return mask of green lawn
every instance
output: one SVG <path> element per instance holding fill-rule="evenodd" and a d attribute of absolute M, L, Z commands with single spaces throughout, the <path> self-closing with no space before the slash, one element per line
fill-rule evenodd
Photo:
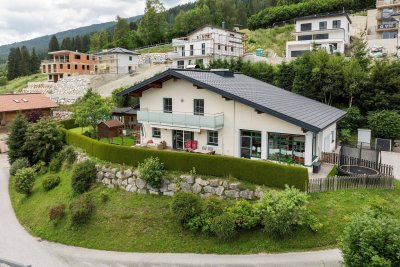
<path fill-rule="evenodd" d="M 5 93 L 18 92 L 22 90 L 23 88 L 27 87 L 28 82 L 38 82 L 47 81 L 47 75 L 43 74 L 33 74 L 33 75 L 21 77 L 7 82 L 7 85 L 3 86 L 0 86 L 0 93 Z"/>
<path fill-rule="evenodd" d="M 22 225 L 31 233 L 44 239 L 71 245 L 97 249 L 136 252 L 185 252 L 226 254 L 298 251 L 321 249 L 335 247 L 337 239 L 349 217 L 352 213 L 360 211 L 364 207 L 373 205 L 389 209 L 395 214 L 400 214 L 400 183 L 396 182 L 396 190 L 356 190 L 321 193 L 311 195 L 311 209 L 324 225 L 323 229 L 317 233 L 313 233 L 307 230 L 301 230 L 293 237 L 283 240 L 275 240 L 270 238 L 260 229 L 253 231 L 242 232 L 237 239 L 231 242 L 221 242 L 215 238 L 202 235 L 196 235 L 181 228 L 170 212 L 169 206 L 172 198 L 163 196 L 143 195 L 97 186 L 89 192 L 96 201 L 96 209 L 94 215 L 87 225 L 76 227 L 70 225 L 68 210 L 66 217 L 56 226 L 49 222 L 48 215 L 49 208 L 57 204 L 64 204 L 68 207 L 70 202 L 74 197 L 70 185 L 71 172 L 61 172 L 61 184 L 50 192 L 46 192 L 42 189 L 41 184 L 45 176 L 38 177 L 36 181 L 32 196 L 28 198 L 15 192 L 12 179 L 10 185 L 10 194 L 15 211 Z M 102 203 L 99 196 L 101 192 L 106 192 L 111 197 L 108 202 Z"/>
<path fill-rule="evenodd" d="M 135 141 L 133 137 L 127 137 L 129 136 L 121 138 L 122 137 L 116 137 L 109 141 L 107 138 L 103 138 L 99 140 L 102 142 L 107 143 L 111 142 L 118 145 L 129 146 L 133 146 L 135 145 Z M 92 127 L 77 127 L 79 128 L 75 128 L 68 130 L 72 132 L 81 134 L 87 131 L 93 130 L 92 129 Z"/>
<path fill-rule="evenodd" d="M 144 54 L 149 53 L 164 53 L 171 52 L 173 51 L 172 44 L 166 44 L 164 45 L 160 45 L 147 48 L 137 50 L 137 52 Z"/>

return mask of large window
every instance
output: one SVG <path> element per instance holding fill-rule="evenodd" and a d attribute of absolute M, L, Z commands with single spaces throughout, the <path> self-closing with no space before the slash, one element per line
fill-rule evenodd
<path fill-rule="evenodd" d="M 257 131 L 241 130 L 241 157 L 248 158 L 261 158 L 261 147 L 262 141 L 261 132 Z"/>
<path fill-rule="evenodd" d="M 214 146 L 218 146 L 218 131 L 208 131 L 207 144 L 210 145 Z"/>
<path fill-rule="evenodd" d="M 164 113 L 172 113 L 172 98 L 164 98 L 163 101 L 163 109 Z"/>
<path fill-rule="evenodd" d="M 311 31 L 312 29 L 312 23 L 303 23 L 305 24 L 301 24 L 301 31 Z"/>
<path fill-rule="evenodd" d="M 204 113 L 204 99 L 194 99 L 194 115 L 202 115 L 203 117 Z"/>
<path fill-rule="evenodd" d="M 288 162 L 286 161 L 292 161 L 303 164 L 305 155 L 305 136 L 301 135 L 293 135 L 277 133 L 270 133 L 268 138 L 269 142 L 268 149 L 268 159 L 272 160 Z"/>
<path fill-rule="evenodd" d="M 337 29 L 341 28 L 341 20 L 333 20 L 332 24 L 332 28 L 335 29 Z"/>
<path fill-rule="evenodd" d="M 161 136 L 161 132 L 160 128 L 152 128 L 152 137 L 155 138 L 160 138 Z"/>
<path fill-rule="evenodd" d="M 298 36 L 298 41 L 302 41 L 311 40 L 313 39 L 313 36 L 311 35 L 300 35 L 302 36 Z"/>
<path fill-rule="evenodd" d="M 194 46 L 192 45 L 190 45 L 190 56 L 193 56 L 194 54 Z"/>
<path fill-rule="evenodd" d="M 319 22 L 319 29 L 322 30 L 327 29 L 327 21 L 323 21 Z"/>
<path fill-rule="evenodd" d="M 291 51 L 291 57 L 298 57 L 307 52 L 309 52 L 309 50 L 298 50 L 296 51 Z"/>
<path fill-rule="evenodd" d="M 329 34 L 316 34 L 315 36 L 314 34 L 314 39 L 317 40 L 329 39 Z"/>
<path fill-rule="evenodd" d="M 397 32 L 383 32 L 382 37 L 384 39 L 393 39 L 397 38 Z"/>
<path fill-rule="evenodd" d="M 206 49 L 206 44 L 204 43 L 202 43 L 202 55 L 205 55 L 205 49 L 206 51 L 205 47 Z"/>

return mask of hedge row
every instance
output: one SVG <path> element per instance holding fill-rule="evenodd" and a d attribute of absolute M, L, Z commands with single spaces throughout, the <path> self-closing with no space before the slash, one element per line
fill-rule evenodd
<path fill-rule="evenodd" d="M 170 151 L 131 147 L 117 146 L 97 141 L 90 138 L 67 130 L 62 128 L 68 144 L 81 148 L 89 154 L 99 159 L 118 164 L 125 164 L 131 166 L 137 166 L 139 162 L 143 162 L 147 157 L 158 157 L 163 162 L 166 169 L 185 172 L 189 172 L 194 168 L 198 174 L 222 177 L 232 176 L 239 179 L 261 185 L 279 188 L 284 188 L 285 184 L 304 190 L 308 179 L 308 172 L 306 168 L 295 166 L 291 166 L 261 161 L 257 161 L 217 155 L 207 155 Z"/>
<path fill-rule="evenodd" d="M 63 128 L 68 129 L 70 129 L 80 127 L 76 124 L 75 123 L 75 119 L 70 119 L 66 120 L 60 121 L 60 125 L 61 124 Z"/>
<path fill-rule="evenodd" d="M 376 1 L 374 0 L 309 0 L 297 4 L 277 6 L 267 8 L 252 16 L 248 20 L 248 25 L 249 29 L 254 30 L 260 28 L 265 28 L 272 27 L 274 23 L 292 20 L 296 18 L 306 16 L 323 13 L 336 12 L 344 10 L 359 10 L 363 9 L 374 8 Z"/>

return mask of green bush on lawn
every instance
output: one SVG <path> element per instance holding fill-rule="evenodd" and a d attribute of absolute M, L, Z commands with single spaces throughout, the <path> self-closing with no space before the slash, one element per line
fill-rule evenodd
<path fill-rule="evenodd" d="M 100 159 L 114 163 L 136 166 L 141 162 L 150 157 L 158 157 L 163 164 L 166 170 L 173 170 L 177 171 L 188 172 L 195 168 L 198 174 L 222 177 L 230 176 L 256 184 L 279 188 L 285 188 L 285 185 L 293 186 L 303 191 L 308 181 L 308 172 L 306 168 L 295 166 L 291 166 L 269 162 L 257 161 L 231 157 L 215 155 L 207 155 L 169 151 L 164 151 L 133 147 L 117 146 L 100 142 L 76 133 L 62 129 L 65 134 L 67 144 L 79 147 L 91 155 Z"/>

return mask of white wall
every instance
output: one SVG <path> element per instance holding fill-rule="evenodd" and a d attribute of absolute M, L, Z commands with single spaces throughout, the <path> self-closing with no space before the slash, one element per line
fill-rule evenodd
<path fill-rule="evenodd" d="M 301 128 L 290 123 L 268 114 L 259 114 L 252 108 L 236 101 L 227 101 L 218 94 L 212 92 L 206 89 L 198 89 L 188 82 L 183 80 L 172 80 L 164 82 L 162 88 L 152 88 L 143 92 L 140 101 L 141 109 L 145 109 L 162 112 L 163 108 L 163 98 L 172 98 L 173 112 L 184 112 L 193 113 L 193 99 L 204 99 L 205 114 L 211 114 L 224 113 L 224 127 L 219 132 L 219 145 L 214 150 L 219 154 L 234 156 L 240 157 L 240 130 L 253 130 L 262 132 L 262 158 L 267 159 L 267 146 L 268 148 L 267 132 L 272 132 L 302 135 L 306 135 L 306 156 L 310 158 L 306 159 L 306 164 L 311 163 L 312 149 L 310 145 L 310 135 L 312 145 L 312 133 L 304 133 Z M 167 146 L 172 147 L 172 130 L 161 129 L 161 138 L 158 139 L 152 138 L 152 126 L 148 124 L 143 125 L 146 136 L 142 142 L 146 142 L 151 139 L 157 141 L 166 140 Z M 194 139 L 199 141 L 199 147 L 207 144 L 207 131 L 203 130 L 194 134 Z"/>
<path fill-rule="evenodd" d="M 130 65 L 133 71 L 138 64 L 139 58 L 139 56 L 138 55 L 120 54 L 119 53 L 117 57 L 118 63 L 117 61 L 118 67 L 118 74 L 125 74 L 129 73 L 129 67 Z M 131 61 L 130 59 L 131 56 Z"/>

